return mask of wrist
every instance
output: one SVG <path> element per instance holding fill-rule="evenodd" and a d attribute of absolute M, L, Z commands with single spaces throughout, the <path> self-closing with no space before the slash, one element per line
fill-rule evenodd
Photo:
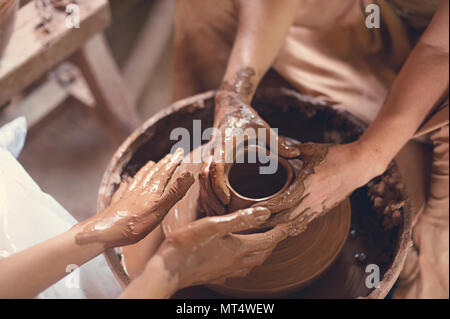
<path fill-rule="evenodd" d="M 148 262 L 143 272 L 129 284 L 119 297 L 122 299 L 166 299 L 171 297 L 177 290 L 177 278 L 172 275 L 166 268 L 164 261 L 159 255 L 154 255 Z"/>
<path fill-rule="evenodd" d="M 261 77 L 257 75 L 256 71 L 251 67 L 245 67 L 238 69 L 235 67 L 231 67 L 233 68 L 228 68 L 224 77 L 221 85 L 218 91 L 224 92 L 228 92 L 234 94 L 236 94 L 238 98 L 246 104 L 250 104 L 252 98 L 256 90 L 257 85 L 259 82 Z"/>
<path fill-rule="evenodd" d="M 224 90 L 221 89 L 217 91 L 215 98 L 215 125 L 217 126 L 223 118 L 227 116 L 227 115 L 236 116 L 235 113 L 239 112 L 248 113 L 246 112 L 253 113 L 256 117 L 257 114 L 250 104 L 251 98 L 247 98 L 237 93 Z"/>
<path fill-rule="evenodd" d="M 91 251 L 93 255 L 97 255 L 101 254 L 105 252 L 106 248 L 104 244 L 100 242 L 96 242 L 79 244 L 77 240 L 77 236 L 84 231 L 84 226 L 96 220 L 95 217 L 97 216 L 94 216 L 82 222 L 77 224 L 71 228 L 68 232 L 68 233 L 71 237 L 76 245 L 87 251 Z"/>
<path fill-rule="evenodd" d="M 351 144 L 353 149 L 352 151 L 353 153 L 361 164 L 364 171 L 368 173 L 369 180 L 384 173 L 388 166 L 391 160 L 388 156 L 386 156 L 381 148 L 374 144 L 364 140 L 365 139 L 361 139 Z"/>
<path fill-rule="evenodd" d="M 237 94 L 232 92 L 219 89 L 216 94 L 215 99 L 215 107 L 214 122 L 214 126 L 217 127 L 222 120 L 226 115 L 226 114 L 234 111 L 238 106 L 242 104 L 241 100 Z"/>
<path fill-rule="evenodd" d="M 234 106 L 240 104 L 244 103 L 241 96 L 235 92 L 225 90 L 221 88 L 217 91 L 215 98 L 215 104 L 216 108 L 221 108 L 225 107 L 229 108 Z"/>
<path fill-rule="evenodd" d="M 157 254 L 151 258 L 147 264 L 143 274 L 150 282 L 149 286 L 153 287 L 152 289 L 154 292 L 150 294 L 154 298 L 170 298 L 179 288 L 179 278 L 178 274 L 169 270 L 164 260 L 160 254 Z"/>

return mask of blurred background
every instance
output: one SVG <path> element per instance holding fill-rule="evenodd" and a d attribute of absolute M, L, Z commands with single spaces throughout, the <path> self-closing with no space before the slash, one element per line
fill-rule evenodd
<path fill-rule="evenodd" d="M 84 108 L 80 107 L 75 100 L 69 98 L 35 127 L 30 129 L 25 146 L 18 160 L 46 193 L 51 195 L 80 221 L 95 213 L 97 195 L 101 179 L 108 163 L 119 144 L 111 136 L 103 125 Z M 145 46 L 147 53 L 145 84 L 142 88 L 136 103 L 141 123 L 170 103 L 173 16 L 174 0 L 109 0 L 112 18 L 112 23 L 104 33 L 113 56 L 120 70 L 124 72 L 128 62 L 139 49 L 139 46 Z M 125 83 L 129 83 L 133 75 L 125 74 L 124 79 Z M 0 121 L 2 118 L 2 106 L 0 106 Z M 22 6 L 30 1 L 21 1 Z"/>

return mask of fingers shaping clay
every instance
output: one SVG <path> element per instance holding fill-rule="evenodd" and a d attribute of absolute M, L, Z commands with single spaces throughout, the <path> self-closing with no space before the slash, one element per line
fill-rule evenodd
<path fill-rule="evenodd" d="M 238 297 L 273 297 L 285 295 L 300 289 L 311 283 L 317 278 L 332 264 L 339 254 L 346 240 L 350 227 L 350 204 L 348 198 L 332 211 L 312 222 L 305 231 L 298 236 L 291 237 L 281 242 L 275 249 L 263 265 L 256 267 L 244 278 L 235 278 L 227 279 L 224 284 L 209 286 L 209 288 L 229 296 Z M 298 169 L 298 163 L 291 164 L 287 161 L 280 160 L 278 171 L 274 174 L 262 175 L 257 173 L 258 164 L 243 163 L 235 166 L 231 164 L 227 171 L 228 181 L 232 196 L 232 211 L 248 207 L 255 203 L 269 199 L 285 189 L 293 180 L 294 168 Z M 200 189 L 198 178 L 184 198 L 176 204 L 168 214 L 162 224 L 163 230 L 166 235 L 192 221 L 204 217 L 199 210 L 198 201 Z M 174 177 L 188 170 L 193 172 L 195 177 L 200 173 L 202 164 L 190 163 L 189 158 L 196 158 L 196 154 L 189 155 L 175 173 Z M 201 152 L 200 148 L 193 153 Z"/>

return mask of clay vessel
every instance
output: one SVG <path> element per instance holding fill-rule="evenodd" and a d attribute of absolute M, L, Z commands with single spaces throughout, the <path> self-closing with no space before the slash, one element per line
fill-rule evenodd
<path fill-rule="evenodd" d="M 15 16 L 19 6 L 19 0 L 0 0 L 0 59 L 9 41 L 13 31 L 14 27 Z"/>
<path fill-rule="evenodd" d="M 388 230 L 383 229 L 367 193 L 367 187 L 363 187 L 351 194 L 351 223 L 352 231 L 345 242 L 341 252 L 332 265 L 313 282 L 291 293 L 288 297 L 295 298 L 384 298 L 393 286 L 403 266 L 411 236 L 411 219 L 412 213 L 409 204 L 404 208 L 400 225 Z M 111 198 L 122 179 L 132 176 L 149 160 L 157 161 L 170 151 L 172 147 L 177 141 L 170 141 L 170 133 L 174 128 L 183 127 L 193 134 L 193 120 L 201 120 L 202 128 L 212 127 L 214 112 L 214 90 L 179 101 L 169 106 L 142 124 L 117 150 L 107 168 L 100 186 L 97 211 L 101 211 L 109 205 Z M 252 104 L 256 110 L 271 126 L 280 128 L 279 133 L 304 142 L 347 143 L 356 140 L 362 133 L 366 127 L 362 122 L 348 113 L 337 111 L 320 101 L 300 94 L 292 89 L 280 88 L 265 88 L 258 91 Z M 121 250 L 111 249 L 105 253 L 108 262 L 119 282 L 125 287 L 131 280 L 121 263 Z M 219 298 L 223 296 L 204 287 L 191 287 L 177 293 L 175 298 Z M 364 282 L 367 275 L 365 269 L 368 264 L 380 265 L 380 281 L 378 287 L 367 287 Z M 367 259 L 363 261 L 355 260 L 355 253 L 366 252 Z M 180 222 L 187 222 L 193 217 L 188 214 L 179 214 Z M 402 198 L 409 203 L 408 194 L 402 194 Z M 395 162 L 390 170 L 398 172 Z M 226 282 L 234 289 L 233 283 Z M 279 275 L 271 273 L 270 277 Z M 227 294 L 225 290 L 221 293 Z"/>
<path fill-rule="evenodd" d="M 230 191 L 231 199 L 229 206 L 230 212 L 249 207 L 254 204 L 265 201 L 284 191 L 288 187 L 292 180 L 294 175 L 294 168 L 288 161 L 281 157 L 275 157 L 269 153 L 270 161 L 276 161 L 278 168 L 274 174 L 268 174 L 267 178 L 258 172 L 259 168 L 258 163 L 235 163 L 227 165 L 225 169 L 226 182 L 227 186 Z M 249 153 L 257 153 L 262 150 L 261 146 L 254 145 L 245 147 L 237 156 L 242 155 L 246 159 Z M 257 180 L 252 181 L 253 176 L 257 176 Z"/>
<path fill-rule="evenodd" d="M 228 296 L 244 298 L 269 297 L 280 297 L 296 291 L 309 285 L 331 266 L 338 256 L 345 243 L 350 227 L 350 204 L 348 199 L 328 214 L 311 223 L 306 231 L 295 237 L 289 238 L 279 244 L 263 265 L 255 268 L 244 278 L 229 279 L 222 285 L 209 285 L 210 289 Z M 198 205 L 199 187 L 198 178 L 194 184 L 183 199 L 174 206 L 163 221 L 163 230 L 166 235 L 196 219 L 201 218 Z M 192 163 L 191 158 L 198 158 L 202 148 L 198 148 L 188 155 L 174 174 L 174 179 L 187 170 L 193 172 L 197 177 L 202 167 L 202 163 Z M 257 202 L 274 196 L 278 191 L 270 196 L 259 198 L 248 198 L 232 190 L 232 204 L 237 209 L 246 208 Z M 282 164 L 279 169 L 286 167 L 287 173 L 280 189 L 284 189 L 292 182 L 295 164 L 293 165 L 282 159 L 278 159 Z M 231 164 L 226 171 L 228 175 L 235 164 Z M 245 181 L 251 184 L 248 175 L 244 175 Z M 248 167 L 245 162 L 244 168 Z M 240 175 L 246 172 L 239 172 Z"/>

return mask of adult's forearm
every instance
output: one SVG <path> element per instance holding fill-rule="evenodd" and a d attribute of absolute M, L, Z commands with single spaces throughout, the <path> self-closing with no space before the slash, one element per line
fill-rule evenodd
<path fill-rule="evenodd" d="M 281 4 L 279 0 L 241 0 L 239 3 L 239 20 L 238 29 L 235 41 L 223 81 L 224 85 L 236 90 L 241 94 L 244 101 L 249 103 L 261 79 L 273 63 L 280 49 L 283 44 L 289 28 L 293 22 L 300 0 L 283 0 Z"/>
<path fill-rule="evenodd" d="M 420 49 L 411 56 L 395 83 L 387 100 L 374 121 L 370 126 L 361 139 L 361 144 L 372 151 L 379 163 L 378 173 L 382 172 L 399 151 L 414 135 L 426 117 L 448 88 L 448 56 L 435 51 L 429 48 L 417 48 Z"/>
<path fill-rule="evenodd" d="M 449 81 L 448 25 L 448 1 L 444 1 L 443 7 L 441 7 L 426 32 L 413 51 L 393 84 L 389 95 L 376 118 L 360 140 L 360 144 L 371 153 L 378 174 L 382 173 L 388 164 L 415 133 L 423 122 L 443 96 L 448 93 Z"/>
<path fill-rule="evenodd" d="M 75 242 L 75 236 L 77 232 L 77 228 L 73 228 L 65 233 L 11 256 L 0 260 L 0 298 L 32 298 L 65 276 L 72 270 L 74 266 L 80 266 L 91 259 L 103 252 L 103 245 L 97 244 L 79 246 Z"/>

